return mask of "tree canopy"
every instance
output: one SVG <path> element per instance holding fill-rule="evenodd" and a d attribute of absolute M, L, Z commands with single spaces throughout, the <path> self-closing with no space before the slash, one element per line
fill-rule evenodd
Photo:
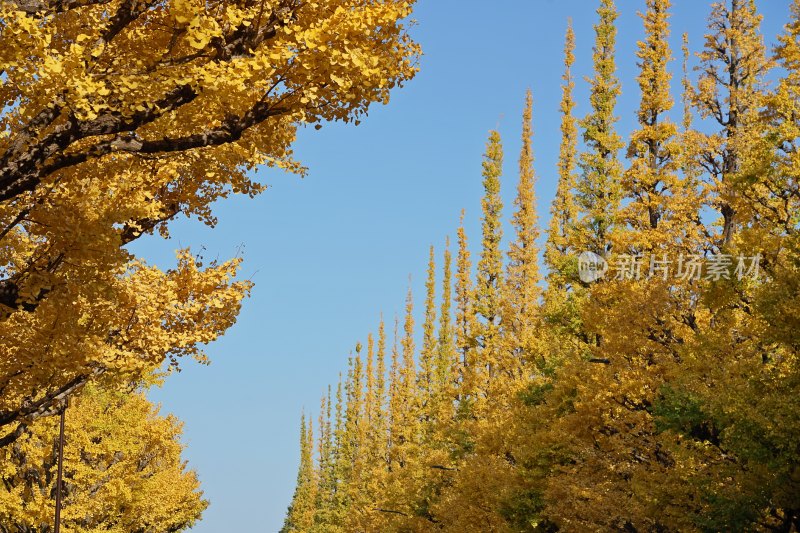
<path fill-rule="evenodd" d="M 414 338 L 411 297 L 402 337 L 403 363 L 389 372 L 388 398 L 367 410 L 359 398 L 370 397 L 386 371 L 367 365 L 374 375 L 365 379 L 358 357 L 351 361 L 334 416 L 322 409 L 318 453 L 309 456 L 308 431 L 303 429 L 303 458 L 294 508 L 303 503 L 303 528 L 288 520 L 285 531 L 510 532 L 557 531 L 795 531 L 800 529 L 800 388 L 798 306 L 800 281 L 799 90 L 800 0 L 792 1 L 791 18 L 771 49 L 764 42 L 755 0 L 724 0 L 711 5 L 706 38 L 698 55 L 697 76 L 690 76 L 685 35 L 681 98 L 676 97 L 670 43 L 670 0 L 647 0 L 641 15 L 645 36 L 637 45 L 639 102 L 635 127 L 626 140 L 616 132 L 616 105 L 621 93 L 615 58 L 617 7 L 612 0 L 598 0 L 588 114 L 580 122 L 574 118 L 574 32 L 567 28 L 557 189 L 544 248 L 545 286 L 540 287 L 532 146 L 532 97 L 526 98 L 510 246 L 502 250 L 502 142 L 499 132 L 490 132 L 483 164 L 482 237 L 475 271 L 463 226 L 459 227 L 455 290 L 451 292 L 450 255 L 444 259 L 441 312 L 456 315 L 440 320 L 447 387 L 407 386 L 428 381 L 433 319 L 434 256 L 429 264 L 422 347 L 415 362 L 408 361 Z M 360 440 L 365 431 L 380 442 Z"/>
<path fill-rule="evenodd" d="M 265 187 L 253 180 L 252 169 L 264 165 L 302 174 L 306 169 L 293 157 L 291 146 L 298 127 L 339 120 L 359 122 L 374 102 L 388 103 L 390 91 L 414 76 L 419 49 L 405 31 L 414 2 L 390 0 L 248 0 L 243 2 L 179 0 L 3 0 L 0 4 L 0 366 L 0 445 L 14 441 L 36 418 L 53 413 L 59 403 L 89 382 L 102 380 L 106 387 L 134 382 L 168 361 L 191 357 L 203 361 L 202 347 L 224 333 L 233 323 L 251 283 L 235 279 L 241 258 L 209 263 L 188 250 L 180 250 L 174 267 L 163 271 L 132 255 L 128 243 L 156 231 L 168 236 L 168 222 L 177 216 L 191 216 L 213 226 L 212 202 L 232 194 L 255 195 Z"/>

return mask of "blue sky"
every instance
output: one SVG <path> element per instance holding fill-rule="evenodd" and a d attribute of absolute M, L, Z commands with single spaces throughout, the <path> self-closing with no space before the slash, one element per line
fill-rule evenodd
<path fill-rule="evenodd" d="M 298 158 L 311 169 L 306 179 L 266 170 L 256 171 L 256 178 L 271 187 L 257 199 L 233 198 L 217 204 L 218 227 L 210 229 L 193 220 L 174 223 L 171 241 L 153 237 L 138 243 L 135 251 L 156 264 L 170 266 L 177 247 L 205 248 L 205 257 L 229 258 L 244 247 L 244 275 L 257 283 L 234 329 L 207 349 L 212 362 L 208 367 L 184 361 L 183 370 L 149 396 L 185 421 L 186 459 L 198 472 L 211 506 L 194 532 L 273 532 L 279 529 L 292 494 L 299 457 L 298 430 L 301 410 L 316 412 L 321 394 L 345 367 L 349 350 L 376 328 L 381 311 L 390 321 L 402 308 L 410 274 L 419 307 L 429 245 L 436 245 L 439 257 L 447 235 L 454 235 L 461 208 L 467 209 L 466 228 L 473 244 L 479 240 L 480 162 L 489 129 L 499 128 L 506 144 L 504 196 L 508 213 L 514 194 L 522 108 L 526 87 L 533 90 L 538 205 L 543 225 L 555 190 L 563 37 L 568 17 L 573 17 L 577 38 L 577 116 L 587 112 L 587 85 L 581 76 L 590 75 L 594 0 L 420 0 L 412 33 L 424 48 L 420 75 L 392 97 L 388 107 L 375 106 L 361 126 L 328 124 L 321 131 L 301 130 L 295 147 Z M 644 9 L 644 0 L 620 0 L 618 60 L 623 93 L 618 110 L 622 135 L 633 129 L 637 102 L 635 43 L 643 34 L 637 11 Z M 680 33 L 687 30 L 693 50 L 699 50 L 705 29 L 706 2 L 675 0 L 672 43 L 679 57 Z M 763 30 L 770 42 L 788 16 L 789 0 L 761 0 L 758 5 L 765 16 Z"/>

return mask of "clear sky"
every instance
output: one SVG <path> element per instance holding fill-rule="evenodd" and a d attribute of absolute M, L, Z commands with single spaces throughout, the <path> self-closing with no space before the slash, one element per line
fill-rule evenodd
<path fill-rule="evenodd" d="M 185 361 L 181 373 L 170 377 L 163 389 L 153 391 L 150 396 L 185 422 L 186 459 L 198 472 L 211 506 L 193 532 L 275 532 L 280 528 L 293 491 L 299 457 L 299 417 L 304 408 L 316 416 L 320 395 L 344 368 L 354 344 L 376 329 L 381 311 L 390 321 L 401 312 L 410 274 L 420 312 L 428 247 L 435 244 L 439 257 L 447 234 L 453 237 L 461 208 L 467 209 L 466 227 L 473 244 L 479 241 L 480 161 L 489 129 L 499 128 L 506 144 L 504 195 L 508 214 L 514 194 L 522 108 L 526 87 L 533 89 L 538 204 L 543 225 L 555 190 L 563 38 L 568 17 L 575 19 L 578 117 L 587 112 L 587 85 L 582 76 L 590 74 L 595 0 L 420 0 L 412 33 L 425 49 L 419 76 L 394 94 L 388 107 L 375 106 L 361 126 L 335 125 L 301 131 L 296 146 L 297 157 L 311 169 L 306 179 L 265 170 L 256 171 L 256 177 L 271 188 L 257 199 L 233 198 L 216 205 L 219 224 L 213 231 L 192 220 L 175 222 L 170 241 L 152 237 L 137 244 L 136 251 L 164 268 L 173 264 L 175 247 L 205 248 L 205 257 L 229 258 L 244 246 L 244 275 L 257 283 L 250 299 L 245 302 L 237 325 L 207 350 L 212 362 L 208 367 Z M 637 103 L 635 43 L 643 34 L 637 10 L 644 10 L 644 0 L 619 0 L 618 64 L 624 90 L 618 110 L 621 134 L 633 128 Z M 708 1 L 674 0 L 673 35 L 674 54 L 680 57 L 680 33 L 687 31 L 694 51 L 702 45 Z M 789 0 L 759 0 L 765 18 L 763 28 L 769 43 L 787 19 Z M 680 61 L 671 64 L 679 85 Z"/>

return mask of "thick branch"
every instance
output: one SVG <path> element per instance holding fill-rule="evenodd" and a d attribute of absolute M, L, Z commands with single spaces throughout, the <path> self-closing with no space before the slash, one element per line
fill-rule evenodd
<path fill-rule="evenodd" d="M 103 5 L 110 3 L 111 0 L 53 0 L 49 1 L 45 0 L 12 0 L 12 4 L 14 4 L 17 10 L 24 12 L 30 15 L 43 15 L 54 13 L 60 13 L 86 6 Z"/>
<path fill-rule="evenodd" d="M 406 517 L 410 516 L 408 514 L 401 511 L 394 510 L 388 509 L 376 508 L 374 509 L 380 512 L 395 514 L 401 515 Z"/>
<path fill-rule="evenodd" d="M 143 154 L 167 153 L 185 151 L 198 148 L 217 146 L 237 141 L 241 138 L 244 131 L 272 116 L 276 116 L 285 112 L 285 108 L 275 108 L 264 102 L 259 102 L 251 110 L 241 117 L 237 116 L 228 117 L 219 127 L 199 133 L 177 138 L 165 138 L 157 140 L 139 140 L 132 134 L 118 135 L 111 139 L 99 142 L 87 149 L 77 153 L 56 157 L 53 162 L 43 167 L 38 174 L 46 175 L 104 156 L 113 152 L 125 152 Z M 3 191 L 0 191 L 0 201 L 4 200 Z"/>
<path fill-rule="evenodd" d="M 10 411 L 0 412 L 0 427 L 19 421 L 31 422 L 49 413 L 55 405 L 63 401 L 71 394 L 85 385 L 91 379 L 105 372 L 105 368 L 99 367 L 88 374 L 79 375 L 60 387 L 51 391 L 39 400 L 25 404 L 18 409 Z"/>
<path fill-rule="evenodd" d="M 173 218 L 181 211 L 177 204 L 172 204 L 166 211 L 163 216 L 154 218 L 141 219 L 132 223 L 129 223 L 124 226 L 120 235 L 121 239 L 121 243 L 123 246 L 135 240 L 144 234 L 154 229 L 159 224 L 167 221 Z"/>
<path fill-rule="evenodd" d="M 0 439 L 0 449 L 16 441 L 25 432 L 28 427 L 28 425 L 24 423 L 20 423 L 12 432 L 6 435 Z"/>
<path fill-rule="evenodd" d="M 63 153 L 69 146 L 79 140 L 95 136 L 116 134 L 126 131 L 132 131 L 155 120 L 164 114 L 190 102 L 197 97 L 197 93 L 187 84 L 175 88 L 158 101 L 149 109 L 126 116 L 116 113 L 102 115 L 89 122 L 81 122 L 72 115 L 67 121 L 22 154 L 6 153 L 0 161 L 0 201 L 5 201 L 25 192 L 32 191 L 40 183 L 42 179 L 54 171 L 71 165 L 57 165 L 41 166 L 45 161 L 54 155 Z"/>

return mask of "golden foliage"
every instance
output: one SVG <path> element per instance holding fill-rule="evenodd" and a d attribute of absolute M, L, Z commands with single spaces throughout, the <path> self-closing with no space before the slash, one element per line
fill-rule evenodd
<path fill-rule="evenodd" d="M 545 254 L 548 287 L 539 294 L 531 145 L 531 97 L 527 98 L 514 225 L 516 232 L 504 266 L 500 247 L 502 220 L 500 190 L 502 151 L 499 133 L 492 132 L 483 165 L 483 232 L 478 265 L 473 277 L 463 222 L 459 230 L 455 283 L 454 378 L 447 404 L 430 429 L 429 389 L 406 384 L 427 382 L 433 335 L 433 259 L 429 272 L 423 347 L 416 381 L 410 379 L 413 321 L 406 319 L 402 368 L 398 352 L 384 408 L 396 426 L 378 433 L 395 460 L 376 464 L 370 493 L 360 493 L 362 510 L 322 503 L 316 509 L 315 528 L 340 528 L 335 512 L 371 512 L 375 518 L 364 530 L 481 532 L 566 531 L 793 531 L 800 528 L 800 378 L 800 188 L 800 118 L 800 0 L 792 2 L 792 17 L 770 59 L 759 32 L 760 17 L 752 0 L 729 0 L 713 4 L 696 85 L 687 76 L 688 47 L 684 38 L 683 119 L 680 126 L 668 119 L 674 105 L 669 68 L 669 0 L 647 0 L 643 20 L 646 37 L 638 44 L 640 101 L 637 126 L 627 141 L 627 168 L 616 154 L 624 145 L 615 128 L 614 108 L 619 92 L 614 56 L 616 8 L 611 0 L 600 0 L 590 97 L 591 111 L 581 123 L 586 143 L 579 180 L 575 175 L 577 129 L 572 116 L 573 34 L 567 34 L 559 181 Z M 614 276 L 592 283 L 579 279 L 576 254 L 588 249 L 613 260 L 615 254 L 652 254 L 672 260 L 672 275 L 656 275 Z M 727 253 L 732 267 L 721 276 L 681 277 L 674 270 L 683 257 L 706 253 L 710 259 Z M 735 272 L 737 254 L 759 258 L 760 272 Z M 774 62 L 782 68 L 771 90 L 764 81 Z M 693 111 L 717 126 L 693 130 Z M 719 219 L 699 215 L 703 204 L 715 208 Z M 448 322 L 442 321 L 440 336 L 449 338 Z"/>
<path fill-rule="evenodd" d="M 183 447 L 178 440 L 182 425 L 172 416 L 163 417 L 141 392 L 110 391 L 89 385 L 66 411 L 64 462 L 63 532 L 137 531 L 155 533 L 186 530 L 193 525 L 207 505 L 199 489 L 199 482 L 194 472 L 186 470 L 186 463 L 180 458 Z M 50 417 L 37 420 L 13 445 L 0 449 L 0 475 L 4 481 L 0 494 L 0 522 L 3 531 L 29 531 L 48 530 L 52 526 L 57 455 L 58 418 Z"/>
<path fill-rule="evenodd" d="M 203 360 L 201 346 L 214 340 L 234 323 L 241 301 L 250 290 L 249 282 L 234 280 L 240 259 L 204 266 L 187 251 L 180 251 L 175 268 L 164 271 L 140 261 L 125 245 L 157 230 L 167 236 L 167 222 L 182 214 L 213 225 L 212 203 L 231 194 L 253 195 L 265 188 L 247 175 L 258 164 L 304 173 L 290 150 L 298 127 L 338 120 L 359 122 L 373 102 L 388 102 L 391 90 L 414 76 L 419 49 L 404 29 L 414 1 L 343 0 L 234 2 L 95 0 L 1 0 L 0 9 L 0 215 L 0 443 L 12 442 L 35 419 L 51 413 L 56 402 L 99 377 L 124 385 L 142 378 L 169 358 L 174 363 L 187 356 Z"/>

